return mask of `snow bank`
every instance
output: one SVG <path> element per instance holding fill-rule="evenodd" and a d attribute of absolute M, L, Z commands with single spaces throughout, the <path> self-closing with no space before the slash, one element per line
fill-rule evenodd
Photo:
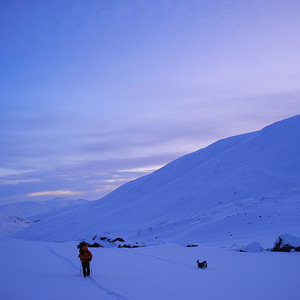
<path fill-rule="evenodd" d="M 240 251 L 243 252 L 262 252 L 264 250 L 260 243 L 258 242 L 253 242 L 251 243 L 246 246 L 241 247 Z"/>

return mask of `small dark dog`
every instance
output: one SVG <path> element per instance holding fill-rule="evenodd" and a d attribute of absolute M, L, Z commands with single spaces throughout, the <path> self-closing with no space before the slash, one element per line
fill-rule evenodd
<path fill-rule="evenodd" d="M 207 268 L 207 262 L 205 261 L 201 262 L 198 260 L 197 259 L 198 268 L 202 268 L 203 269 Z"/>

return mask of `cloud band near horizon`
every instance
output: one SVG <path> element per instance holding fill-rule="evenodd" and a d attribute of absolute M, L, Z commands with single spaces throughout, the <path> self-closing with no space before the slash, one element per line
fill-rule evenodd
<path fill-rule="evenodd" d="M 49 192 L 69 191 L 72 198 L 78 195 L 91 200 L 98 199 L 121 184 L 152 171 L 148 166 L 162 166 L 183 155 L 200 149 L 222 138 L 257 130 L 274 122 L 300 113 L 300 39 L 300 6 L 297 0 L 253 1 L 246 2 L 235 0 L 225 1 L 140 1 L 122 2 L 113 0 L 108 2 L 86 1 L 27 1 L 1 1 L 0 31 L 1 89 L 0 110 L 0 202 L 24 200 L 33 194 L 44 199 L 55 195 Z"/>

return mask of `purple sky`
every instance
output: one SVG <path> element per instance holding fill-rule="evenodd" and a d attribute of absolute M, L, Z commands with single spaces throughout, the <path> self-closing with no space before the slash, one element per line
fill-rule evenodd
<path fill-rule="evenodd" d="M 129 180 L 139 177 L 183 155 L 199 149 L 219 139 L 238 134 L 258 130 L 271 123 L 300 113 L 300 0 L 223 1 L 205 0 L 184 1 L 58 0 L 11 0 L 0 2 L 0 58 L 1 62 L 0 135 L 0 204 L 23 200 L 37 201 L 61 196 L 73 198 L 97 199 Z"/>

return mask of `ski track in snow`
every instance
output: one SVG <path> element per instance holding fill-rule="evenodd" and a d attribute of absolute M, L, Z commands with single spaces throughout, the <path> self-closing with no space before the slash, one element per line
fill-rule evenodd
<path fill-rule="evenodd" d="M 127 253 L 128 253 L 132 254 L 133 255 L 137 255 L 141 256 L 148 257 L 158 260 L 173 264 L 188 267 L 190 268 L 191 267 L 195 268 L 195 266 L 190 264 L 185 264 L 176 262 L 166 259 L 151 255 L 147 254 L 135 253 L 133 253 L 127 250 L 123 249 L 120 249 L 123 251 Z"/>
<path fill-rule="evenodd" d="M 90 277 L 88 277 L 83 279 L 86 281 L 84 282 L 92 284 L 95 287 L 101 292 L 101 297 L 104 299 L 112 299 L 123 300 L 127 300 L 129 299 L 120 294 L 114 291 L 108 289 L 103 286 L 97 282 L 97 281 Z M 54 255 L 58 257 L 67 263 L 71 268 L 76 270 L 77 271 L 78 271 L 78 267 L 69 259 L 61 255 L 56 252 L 51 248 L 49 246 L 43 245 L 46 248 Z M 92 276 L 99 279 L 100 278 L 92 274 Z M 107 297 L 108 295 L 109 297 L 109 298 Z"/>

